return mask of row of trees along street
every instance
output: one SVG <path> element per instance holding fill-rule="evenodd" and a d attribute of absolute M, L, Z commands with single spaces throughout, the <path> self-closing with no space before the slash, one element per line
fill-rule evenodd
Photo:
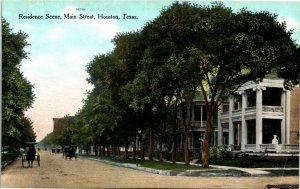
<path fill-rule="evenodd" d="M 189 164 L 189 155 L 188 144 L 191 121 L 191 108 L 197 95 L 203 95 L 207 110 L 207 122 L 202 150 L 202 167 L 209 167 L 208 151 L 212 128 L 212 118 L 222 101 L 238 89 L 241 85 L 250 80 L 258 81 L 275 69 L 279 78 L 286 78 L 286 87 L 292 87 L 299 82 L 299 47 L 291 38 L 292 31 L 287 31 L 285 23 L 281 23 L 277 20 L 277 16 L 268 12 L 252 12 L 242 8 L 239 12 L 234 12 L 220 3 L 214 3 L 210 6 L 202 6 L 185 2 L 181 4 L 177 2 L 162 10 L 157 18 L 147 23 L 138 31 L 117 34 L 112 41 L 115 47 L 113 51 L 95 56 L 93 60 L 87 65 L 86 69 L 89 74 L 88 80 L 94 87 L 84 100 L 84 106 L 75 116 L 65 116 L 65 126 L 60 130 L 47 136 L 44 141 L 62 145 L 70 143 L 87 146 L 94 145 L 103 148 L 113 146 L 126 146 L 125 158 L 128 158 L 128 144 L 133 144 L 137 137 L 142 143 L 146 143 L 148 154 L 150 161 L 154 158 L 154 144 L 160 144 L 159 160 L 163 159 L 162 145 L 169 137 L 171 141 L 172 161 L 176 163 L 178 129 L 183 129 L 184 133 L 185 153 L 185 163 Z M 141 153 L 142 160 L 145 153 Z M 142 148 L 142 152 L 147 150 Z"/>
<path fill-rule="evenodd" d="M 35 141 L 36 136 L 33 129 L 31 120 L 25 116 L 24 112 L 29 108 L 30 108 L 34 100 L 33 86 L 23 75 L 20 70 L 20 67 L 22 59 L 27 58 L 27 53 L 23 50 L 28 44 L 26 40 L 27 34 L 22 32 L 14 33 L 10 27 L 8 22 L 2 17 L 2 157 L 2 165 L 11 161 L 18 156 L 18 150 L 24 141 Z"/>

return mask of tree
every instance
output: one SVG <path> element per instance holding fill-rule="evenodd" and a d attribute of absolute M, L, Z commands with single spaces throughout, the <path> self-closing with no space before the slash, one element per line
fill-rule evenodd
<path fill-rule="evenodd" d="M 174 99 L 172 109 L 174 110 L 172 115 L 173 129 L 172 160 L 175 162 L 177 147 L 177 123 L 178 125 L 177 107 L 180 103 L 182 112 L 185 110 L 183 121 L 185 141 L 185 160 L 186 164 L 189 164 L 189 150 L 188 145 L 191 115 L 191 106 L 196 93 L 199 77 L 199 69 L 196 63 L 189 60 L 190 58 L 189 48 L 200 42 L 195 36 L 190 34 L 185 27 L 188 23 L 194 23 L 196 20 L 192 15 L 197 13 L 197 9 L 194 7 L 185 6 L 184 3 L 180 9 L 180 3 L 174 3 L 171 7 L 162 11 L 160 16 L 153 21 L 148 23 L 142 30 L 147 46 L 147 50 L 143 59 L 145 59 L 143 69 L 149 71 L 144 71 L 148 77 L 151 77 L 149 90 L 152 89 L 151 94 L 156 94 L 155 96 L 157 102 L 164 101 L 164 99 Z M 171 101 L 167 101 L 166 104 L 168 114 L 171 113 L 169 105 Z"/>
<path fill-rule="evenodd" d="M 108 54 L 96 56 L 91 63 L 87 66 L 87 70 L 90 75 L 89 82 L 95 85 L 93 93 L 94 98 L 100 99 L 92 106 L 99 106 L 99 109 L 106 110 L 103 114 L 106 118 L 112 121 L 115 120 L 113 127 L 119 129 L 114 129 L 114 133 L 116 136 L 110 138 L 116 140 L 113 142 L 117 143 L 121 142 L 117 136 L 121 133 L 126 136 L 125 142 L 126 150 L 126 154 L 128 154 L 128 148 L 129 138 L 135 138 L 137 130 L 135 127 L 136 122 L 131 119 L 137 119 L 137 117 L 133 110 L 129 105 L 128 96 L 129 98 L 129 92 L 126 87 L 127 83 L 133 79 L 138 68 L 137 62 L 139 61 L 141 55 L 139 52 L 143 50 L 141 36 L 138 32 L 133 32 L 129 33 L 120 33 L 112 40 L 115 45 L 115 50 Z M 94 125 L 99 124 L 100 119 L 96 119 Z M 93 114 L 94 118 L 99 117 L 99 114 Z M 119 110 L 109 114 L 110 110 Z M 107 107 L 111 107 L 108 110 Z"/>
<path fill-rule="evenodd" d="M 222 101 L 231 95 L 242 85 L 246 82 L 252 80 L 258 82 L 274 68 L 279 68 L 279 76 L 286 76 L 286 70 L 291 70 L 297 68 L 297 63 L 296 54 L 297 46 L 291 38 L 291 31 L 287 31 L 285 24 L 277 22 L 277 16 L 265 11 L 256 13 L 243 9 L 239 12 L 235 13 L 230 9 L 225 7 L 220 3 L 214 3 L 211 7 L 194 5 L 187 3 L 175 3 L 168 8 L 163 10 L 158 18 L 147 25 L 144 29 L 150 36 L 149 44 L 154 52 L 147 61 L 152 60 L 155 65 L 164 64 L 165 60 L 174 55 L 185 58 L 186 66 L 193 65 L 197 65 L 195 76 L 198 80 L 199 89 L 203 94 L 207 110 L 207 123 L 204 141 L 202 148 L 202 155 L 203 167 L 209 167 L 208 158 L 209 141 L 211 137 L 212 125 L 212 117 L 217 110 Z M 286 77 L 291 85 L 299 82 L 299 80 Z M 183 88 L 179 86 L 180 95 Z M 182 80 L 188 80 L 187 76 Z M 160 57 L 156 59 L 152 57 Z"/>
<path fill-rule="evenodd" d="M 20 67 L 22 59 L 27 58 L 27 53 L 23 50 L 28 45 L 26 38 L 29 36 L 21 31 L 17 33 L 13 33 L 11 28 L 9 27 L 9 23 L 4 19 L 2 18 L 2 69 L 2 111 L 3 109 L 2 118 L 2 136 L 3 146 L 7 145 L 12 146 L 18 146 L 24 140 L 35 140 L 35 135 L 33 130 L 31 121 L 25 117 L 24 113 L 27 109 L 31 107 L 34 99 L 33 86 L 23 75 L 20 70 Z"/>
<path fill-rule="evenodd" d="M 285 25 L 277 22 L 277 16 L 267 12 L 262 12 L 254 13 L 243 8 L 239 13 L 233 13 L 230 9 L 225 7 L 221 4 L 215 4 L 210 8 L 206 8 L 207 17 L 200 18 L 202 22 L 206 23 L 204 26 L 199 23 L 193 23 L 197 26 L 193 29 L 202 39 L 202 43 L 190 49 L 194 62 L 195 60 L 202 71 L 200 88 L 204 96 L 207 109 L 207 123 L 202 151 L 202 167 L 209 167 L 208 156 L 209 144 L 212 128 L 212 116 L 217 110 L 222 101 L 232 94 L 243 84 L 248 81 L 259 81 L 274 68 L 281 67 L 288 62 L 295 66 L 295 54 L 296 46 L 291 38 L 291 32 L 287 31 Z"/>
<path fill-rule="evenodd" d="M 278 70 L 277 68 L 278 74 L 278 76 L 285 79 L 285 87 L 288 89 L 292 89 L 293 87 L 294 86 L 300 83 L 300 49 L 299 44 L 296 51 L 296 53 L 294 53 L 294 50 L 293 48 L 290 53 L 292 54 L 291 57 L 294 54 L 294 59 L 290 60 L 286 60 L 288 61 L 283 65 L 279 66 Z"/>

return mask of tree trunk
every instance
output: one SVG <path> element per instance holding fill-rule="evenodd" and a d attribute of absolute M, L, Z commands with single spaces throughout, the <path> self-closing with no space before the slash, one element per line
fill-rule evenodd
<path fill-rule="evenodd" d="M 102 147 L 102 152 L 103 156 L 107 155 L 105 153 L 105 143 Z"/>
<path fill-rule="evenodd" d="M 125 159 L 129 159 L 128 150 L 128 138 L 126 134 L 125 145 Z"/>
<path fill-rule="evenodd" d="M 99 156 L 102 156 L 102 151 L 101 144 L 99 144 Z"/>
<path fill-rule="evenodd" d="M 163 144 L 162 146 L 162 142 L 160 139 L 159 149 L 160 147 L 159 154 L 159 161 L 163 161 L 163 156 L 164 158 L 163 152 L 163 148 L 162 150 Z"/>
<path fill-rule="evenodd" d="M 177 145 L 177 125 L 176 120 L 173 124 L 173 133 L 172 148 L 172 162 L 175 163 L 176 163 L 176 159 Z"/>
<path fill-rule="evenodd" d="M 205 168 L 209 168 L 209 142 L 211 137 L 212 125 L 212 111 L 208 110 L 210 111 L 207 111 L 207 123 L 206 128 L 205 135 L 202 147 L 202 167 Z"/>
<path fill-rule="evenodd" d="M 134 138 L 133 152 L 133 159 L 136 159 L 137 158 L 136 147 L 136 139 Z"/>
<path fill-rule="evenodd" d="M 95 148 L 95 156 L 98 156 L 98 147 L 96 143 L 94 144 Z"/>
<path fill-rule="evenodd" d="M 110 144 L 108 144 L 107 147 L 107 156 L 110 156 Z"/>
<path fill-rule="evenodd" d="M 159 148 L 160 148 L 159 151 L 159 160 L 162 161 L 163 161 L 163 157 L 164 159 L 163 154 L 163 145 L 164 131 L 164 123 L 163 125 L 162 121 L 160 121 L 160 133 Z"/>
<path fill-rule="evenodd" d="M 141 155 L 141 160 L 145 160 L 145 159 L 144 156 L 145 158 L 144 144 L 143 138 L 143 134 L 141 132 L 141 152 L 140 157 Z"/>
<path fill-rule="evenodd" d="M 187 105 L 187 110 L 186 117 L 184 121 L 184 128 L 185 134 L 184 132 L 185 148 L 185 164 L 189 165 L 188 164 L 190 163 L 189 156 L 189 132 L 191 120 L 191 102 L 188 102 Z"/>
<path fill-rule="evenodd" d="M 149 154 L 148 154 L 150 162 L 151 161 L 153 161 L 154 155 L 154 147 L 153 136 L 152 129 L 152 125 L 150 125 L 149 128 Z"/>
<path fill-rule="evenodd" d="M 184 136 L 185 144 L 185 164 L 189 165 L 190 161 L 189 160 L 189 131 L 186 127 L 185 130 Z"/>

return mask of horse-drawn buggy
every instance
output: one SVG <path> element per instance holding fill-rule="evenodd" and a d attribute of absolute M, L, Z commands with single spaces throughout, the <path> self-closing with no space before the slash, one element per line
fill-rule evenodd
<path fill-rule="evenodd" d="M 75 158 L 75 160 L 77 159 L 76 148 L 76 146 L 74 145 L 68 145 L 64 147 L 63 153 L 63 157 L 66 159 L 70 158 L 68 159 L 72 160 L 70 159 Z"/>
<path fill-rule="evenodd" d="M 32 167 L 33 166 L 33 162 L 36 161 L 38 166 L 40 166 L 40 155 L 37 153 L 36 148 L 36 142 L 23 142 L 22 155 L 21 153 L 22 163 L 22 167 L 26 166 L 24 164 L 25 161 L 29 162 L 28 163 L 28 167 Z"/>

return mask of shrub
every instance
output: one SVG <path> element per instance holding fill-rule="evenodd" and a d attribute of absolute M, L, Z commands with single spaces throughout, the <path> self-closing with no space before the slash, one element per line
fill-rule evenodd
<path fill-rule="evenodd" d="M 210 159 L 215 160 L 219 160 L 225 158 L 227 155 L 225 148 L 222 146 L 213 146 L 211 147 L 210 147 L 209 151 L 209 155 Z"/>

